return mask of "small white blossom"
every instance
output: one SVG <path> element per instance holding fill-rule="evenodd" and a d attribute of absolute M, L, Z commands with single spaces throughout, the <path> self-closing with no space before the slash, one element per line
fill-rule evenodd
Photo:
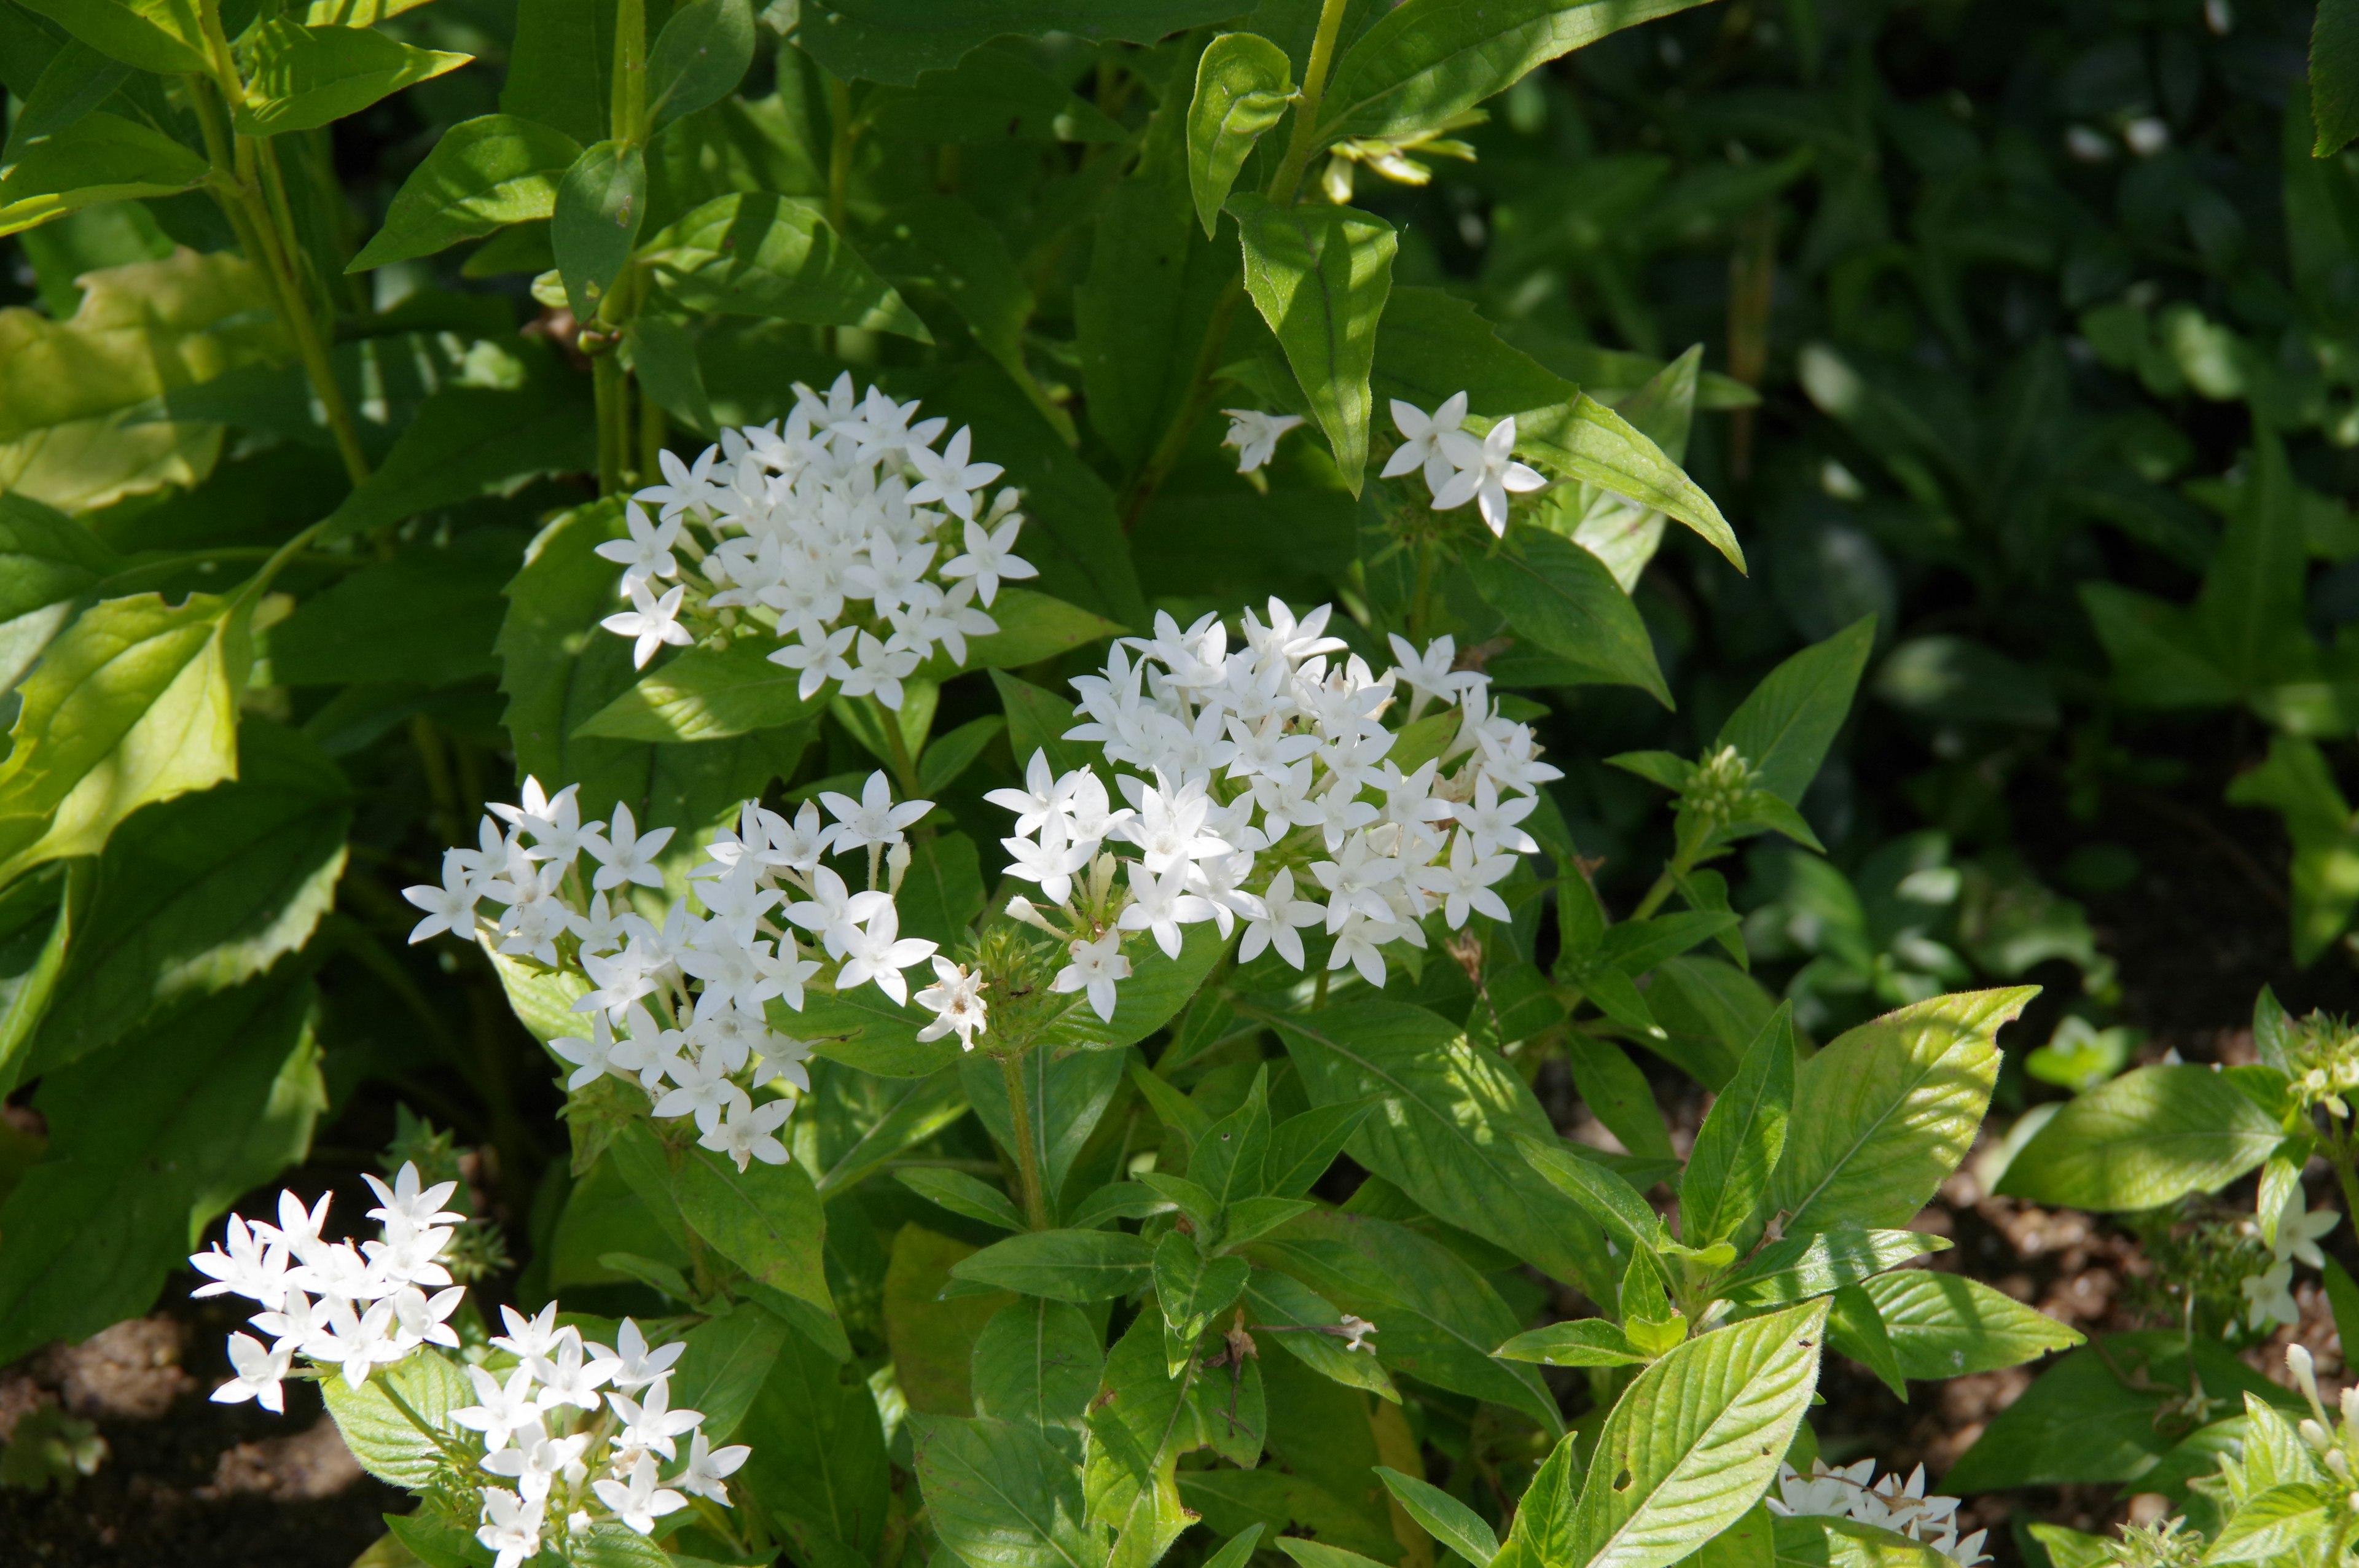
<path fill-rule="evenodd" d="M 685 585 L 671 588 L 658 600 L 649 591 L 645 577 L 627 577 L 625 585 L 634 609 L 603 618 L 602 628 L 634 640 L 634 667 L 643 668 L 663 645 L 687 646 L 695 639 L 678 619 L 686 591 Z"/>
<path fill-rule="evenodd" d="M 1256 410 L 1230 408 L 1222 411 L 1232 422 L 1221 445 L 1239 450 L 1238 472 L 1250 473 L 1266 465 L 1273 458 L 1277 442 L 1288 432 L 1304 423 L 1302 416 L 1290 415 L 1273 415 Z"/>

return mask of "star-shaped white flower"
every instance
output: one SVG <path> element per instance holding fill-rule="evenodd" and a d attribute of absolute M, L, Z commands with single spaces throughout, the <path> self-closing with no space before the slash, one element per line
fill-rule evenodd
<path fill-rule="evenodd" d="M 642 669 L 664 644 L 685 646 L 694 641 L 690 632 L 677 621 L 686 591 L 685 585 L 671 588 L 658 600 L 652 595 L 645 579 L 633 577 L 625 582 L 634 609 L 606 617 L 601 623 L 603 629 L 635 640 L 634 666 Z"/>
<path fill-rule="evenodd" d="M 683 526 L 677 508 L 669 513 L 660 523 L 651 523 L 643 508 L 635 501 L 625 504 L 625 519 L 629 537 L 603 542 L 594 551 L 601 557 L 625 566 L 625 580 L 677 577 L 679 568 L 672 550 L 679 544 Z"/>
<path fill-rule="evenodd" d="M 964 522 L 973 522 L 974 504 L 973 492 L 986 487 L 1005 471 L 999 464 L 970 462 L 971 427 L 962 427 L 947 443 L 940 455 L 919 448 L 907 452 L 908 463 L 921 475 L 920 482 L 909 490 L 907 499 L 910 505 L 938 504 Z"/>
<path fill-rule="evenodd" d="M 593 887 L 603 892 L 631 883 L 659 890 L 664 886 L 663 875 L 653 860 L 672 838 L 675 829 L 668 826 L 640 833 L 627 804 L 617 803 L 612 823 L 604 834 L 592 837 L 585 847 L 602 863 L 593 879 Z"/>
<path fill-rule="evenodd" d="M 1463 391 L 1451 395 L 1430 416 L 1404 400 L 1389 399 L 1389 407 L 1395 425 L 1405 439 L 1382 470 L 1381 477 L 1391 479 L 1422 469 L 1430 492 L 1437 495 L 1449 481 L 1454 467 L 1440 445 L 1444 438 L 1460 431 L 1468 406 L 1468 394 Z"/>
<path fill-rule="evenodd" d="M 1038 577 L 1038 568 L 1011 553 L 1024 519 L 1012 515 L 995 528 L 987 530 L 982 524 L 971 521 L 964 524 L 965 552 L 943 564 L 939 574 L 945 579 L 973 579 L 982 605 L 990 606 L 1003 580 L 1019 580 Z"/>
<path fill-rule="evenodd" d="M 284 1413 L 282 1381 L 288 1371 L 293 1352 L 291 1348 L 267 1349 L 258 1341 L 245 1333 L 233 1333 L 226 1344 L 235 1376 L 216 1389 L 211 1397 L 212 1402 L 235 1403 L 251 1400 L 272 1413 Z"/>
<path fill-rule="evenodd" d="M 1092 1007 L 1103 1021 L 1111 1022 L 1116 1008 L 1116 983 L 1132 976 L 1131 961 L 1120 952 L 1121 932 L 1114 928 L 1094 940 L 1073 939 L 1069 945 L 1070 962 L 1052 978 L 1050 990 L 1061 994 L 1085 990 Z"/>
<path fill-rule="evenodd" d="M 1457 471 L 1433 494 L 1432 506 L 1435 511 L 1449 511 L 1474 500 L 1484 523 L 1495 535 L 1503 535 L 1508 517 L 1508 495 L 1543 489 L 1548 481 L 1536 470 L 1512 458 L 1516 428 L 1512 416 L 1500 419 L 1480 442 L 1465 432 L 1452 432 L 1442 438 L 1442 450 Z"/>
<path fill-rule="evenodd" d="M 1305 422 L 1301 416 L 1277 416 L 1256 410 L 1231 408 L 1221 410 L 1232 422 L 1221 445 L 1239 449 L 1238 472 L 1246 474 L 1263 468 L 1273 459 L 1277 444 L 1285 434 Z"/>

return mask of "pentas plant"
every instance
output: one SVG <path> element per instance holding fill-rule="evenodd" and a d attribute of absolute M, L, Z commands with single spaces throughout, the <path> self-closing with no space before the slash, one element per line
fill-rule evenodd
<path fill-rule="evenodd" d="M 1038 575 L 1013 548 L 1024 522 L 1015 488 L 981 499 L 1004 469 L 973 460 L 969 428 L 943 439 L 944 418 L 918 419 L 919 402 L 900 403 L 875 386 L 859 394 L 846 371 L 823 396 L 797 383 L 795 408 L 781 422 L 726 430 L 691 463 L 663 452 L 664 482 L 638 490 L 625 510 L 628 536 L 598 546 L 597 554 L 625 568 L 617 589 L 633 608 L 604 619 L 603 628 L 634 642 L 634 665 L 643 668 L 661 647 L 749 637 L 776 642 L 768 660 L 799 674 L 799 696 L 808 700 L 828 687 L 900 709 L 905 681 L 941 646 L 962 664 L 969 638 L 992 635 L 1000 626 L 986 611 L 1003 582 Z"/>
<path fill-rule="evenodd" d="M 1973 1568 L 1991 1560 L 1983 1548 L 1988 1532 L 1979 1530 L 1961 1536 L 1957 1515 L 1960 1498 L 1926 1494 L 1924 1466 L 1916 1465 L 1905 1481 L 1896 1474 L 1875 1480 L 1876 1461 L 1871 1457 L 1836 1467 L 1814 1457 L 1805 1472 L 1788 1463 L 1780 1464 L 1775 1495 L 1766 1501 L 1770 1513 L 1782 1518 L 1819 1517 L 1851 1519 L 1926 1543 L 1962 1568 Z"/>
<path fill-rule="evenodd" d="M 189 1260 L 209 1280 L 193 1295 L 242 1294 L 263 1308 L 249 1321 L 266 1338 L 234 1332 L 226 1346 L 235 1375 L 211 1397 L 282 1412 L 288 1378 L 317 1379 L 351 1441 L 358 1442 L 372 1403 L 397 1414 L 429 1444 L 429 1509 L 471 1534 L 501 1568 L 515 1568 L 549 1552 L 566 1563 L 610 1562 L 615 1527 L 649 1537 L 664 1517 L 692 1507 L 714 1515 L 731 1502 L 726 1482 L 751 1453 L 745 1445 L 712 1446 L 698 1411 L 671 1408 L 669 1374 L 686 1345 L 651 1346 L 637 1323 L 624 1318 L 611 1346 L 589 1341 L 552 1302 L 532 1317 L 501 1307 L 507 1332 L 465 1346 L 451 1321 L 466 1295 L 442 1261 L 465 1216 L 445 1208 L 458 1184 L 422 1185 L 415 1163 L 404 1163 L 392 1184 L 365 1175 L 379 1202 L 380 1237 L 357 1244 L 324 1238 L 330 1196 L 309 1207 L 290 1191 L 279 1195 L 277 1224 L 230 1216 L 225 1242 Z M 462 1365 L 472 1404 L 447 1396 Z"/>

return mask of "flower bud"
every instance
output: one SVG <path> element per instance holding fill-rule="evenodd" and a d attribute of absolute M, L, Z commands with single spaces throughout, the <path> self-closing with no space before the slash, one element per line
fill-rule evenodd
<path fill-rule="evenodd" d="M 886 857 L 887 890 L 889 894 L 897 895 L 913 860 L 913 851 L 909 843 L 905 839 L 891 846 Z"/>
<path fill-rule="evenodd" d="M 2351 1467 L 2347 1457 L 2338 1446 L 2323 1454 L 2323 1462 L 2337 1479 L 2347 1484 L 2351 1478 Z"/>
<path fill-rule="evenodd" d="M 1010 918 L 1040 930 L 1053 936 L 1063 936 L 1061 933 L 1047 920 L 1028 899 L 1019 894 L 1011 898 L 1005 912 Z"/>
<path fill-rule="evenodd" d="M 2315 1378 L 2313 1358 L 2304 1345 L 2295 1344 L 2288 1346 L 2286 1357 L 2288 1365 L 2299 1389 L 2314 1407 L 2319 1405 L 2319 1394 Z"/>
<path fill-rule="evenodd" d="M 2314 1452 L 2323 1454 L 2333 1445 L 2333 1440 L 2325 1427 L 2313 1419 L 2304 1418 L 2299 1422 L 2298 1431 L 2304 1443 Z"/>

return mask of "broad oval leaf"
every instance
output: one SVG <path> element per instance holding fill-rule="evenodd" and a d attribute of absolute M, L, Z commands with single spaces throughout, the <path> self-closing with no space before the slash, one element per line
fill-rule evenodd
<path fill-rule="evenodd" d="M 1583 547 L 1542 530 L 1518 528 L 1504 547 L 1466 559 L 1477 589 L 1519 636 L 1580 666 L 1579 674 L 1593 681 L 1638 687 L 1668 708 L 1673 705 L 1643 618 L 1603 562 Z"/>
<path fill-rule="evenodd" d="M 1261 135 L 1281 120 L 1290 102 L 1291 69 L 1285 52 L 1267 39 L 1250 32 L 1216 36 L 1199 59 L 1193 96 L 1187 115 L 1189 176 L 1196 209 L 1207 240 L 1214 236 L 1219 213 L 1243 165 Z"/>
<path fill-rule="evenodd" d="M 755 13 L 748 0 L 692 0 L 673 12 L 658 35 L 647 59 L 647 94 L 650 134 L 723 98 L 743 80 L 754 56 L 756 31 Z"/>
<path fill-rule="evenodd" d="M 647 213 L 647 178 L 644 150 L 637 145 L 608 140 L 586 147 L 560 180 L 551 209 L 550 244 L 571 308 L 578 322 L 592 321 L 630 258 Z"/>
<path fill-rule="evenodd" d="M 82 41 L 105 54 L 144 70 L 168 75 L 207 72 L 211 70 L 197 0 L 27 0 L 26 8 L 51 18 Z"/>
<path fill-rule="evenodd" d="M 706 1319 L 681 1337 L 686 1347 L 674 1369 L 671 1392 L 674 1408 L 698 1411 L 705 1417 L 701 1430 L 714 1447 L 725 1444 L 756 1401 L 774 1364 L 780 1359 L 790 1329 L 781 1318 L 753 1303 L 740 1303 L 725 1314 Z"/>
<path fill-rule="evenodd" d="M 1104 1361 L 1102 1336 L 1083 1309 L 1070 1303 L 1031 1298 L 1003 1308 L 986 1325 L 973 1346 L 972 1387 L 977 1415 L 1031 1427 L 1075 1464 L 1080 1463 L 1088 1407 L 1098 1389 Z"/>
<path fill-rule="evenodd" d="M 1737 1238 L 1756 1217 L 1784 1148 L 1795 1092 L 1794 1044 L 1790 1003 L 1783 1004 L 1742 1058 L 1736 1075 L 1716 1098 L 1697 1135 L 1688 1166 L 1680 1184 L 1680 1219 L 1682 1240 L 1698 1247 Z"/>
<path fill-rule="evenodd" d="M 317 1386 L 344 1443 L 364 1469 L 384 1482 L 408 1489 L 422 1489 L 433 1484 L 441 1453 L 434 1439 L 414 1423 L 386 1392 L 387 1384 L 430 1427 L 452 1439 L 463 1435 L 448 1419 L 451 1411 L 478 1402 L 473 1389 L 462 1368 L 431 1348 L 424 1348 L 391 1367 L 378 1369 L 356 1390 L 333 1370 Z"/>
<path fill-rule="evenodd" d="M 2038 993 L 2036 986 L 1953 994 L 1914 1004 L 1844 1033 L 1799 1069 L 1785 1152 L 1773 1184 L 1774 1205 L 1787 1211 L 1786 1233 L 1903 1225 L 1925 1204 L 1969 1151 L 1988 1105 L 2000 1061 L 1995 1033 Z"/>
<path fill-rule="evenodd" d="M 1975 1280 L 1925 1269 L 1909 1269 L 1877 1274 L 1862 1286 L 1875 1302 L 1906 1377 L 1920 1379 L 1948 1379 L 2022 1364 L 2055 1350 L 2069 1349 L 2084 1342 L 2077 1330 Z"/>
<path fill-rule="evenodd" d="M 1085 1568 L 1103 1560 L 1103 1551 L 1083 1529 L 1083 1507 L 1079 1473 L 1038 1432 L 1018 1424 L 983 1418 L 915 1417 L 915 1468 L 932 1527 L 958 1558 L 976 1568 Z"/>
<path fill-rule="evenodd" d="M 961 1260 L 950 1271 L 954 1278 L 1049 1300 L 1083 1305 L 1125 1295 L 1146 1285 L 1150 1276 L 1154 1249 L 1141 1238 L 1127 1232 L 1067 1229 L 1029 1232 L 999 1241 Z"/>
<path fill-rule="evenodd" d="M 732 194 L 706 202 L 649 239 L 641 254 L 655 264 L 664 291 L 688 309 L 888 331 L 930 343 L 932 336 L 898 294 L 827 223 L 817 202 L 766 194 Z"/>
<path fill-rule="evenodd" d="M 768 1292 L 762 1300 L 821 1346 L 847 1352 L 822 1264 L 826 1226 L 823 1208 L 809 1175 L 794 1160 L 777 1166 L 757 1162 L 738 1173 L 726 1159 L 699 1147 L 680 1151 L 670 1178 L 671 1191 L 685 1223 Z"/>
<path fill-rule="evenodd" d="M 392 199 L 384 225 L 347 266 L 346 272 L 364 272 L 392 262 L 427 255 L 506 225 L 550 218 L 560 179 L 581 155 L 580 146 L 561 132 L 520 116 L 495 114 L 461 122 L 445 132 Z"/>
<path fill-rule="evenodd" d="M 26 496 L 0 494 L 0 689 L 13 689 L 60 629 L 69 622 L 82 596 L 122 568 L 122 558 L 86 526 Z"/>
<path fill-rule="evenodd" d="M 1617 1402 L 1600 1432 L 1571 1523 L 1572 1561 L 1594 1568 L 1666 1568 L 1746 1512 L 1766 1494 L 1816 1388 L 1827 1307 L 1814 1303 L 1717 1330 L 1679 1346 L 1640 1375 Z"/>
<path fill-rule="evenodd" d="M 1731 528 L 1712 501 L 1653 440 L 1593 397 L 1583 393 L 1570 402 L 1518 416 L 1516 448 L 1543 466 L 1608 491 L 1636 504 L 1676 518 L 1708 542 L 1741 571 L 1745 559 Z M 1488 421 L 1469 419 L 1469 428 L 1487 427 Z"/>
<path fill-rule="evenodd" d="M 1371 405 L 1370 383 L 1378 324 L 1386 303 L 1397 236 L 1384 220 L 1351 208 L 1315 204 L 1282 207 L 1249 191 L 1230 197 L 1228 209 L 1239 221 L 1245 290 L 1277 340 L 1350 489 L 1357 494 L 1365 467 Z"/>
<path fill-rule="evenodd" d="M 316 129 L 355 114 L 394 92 L 471 63 L 471 55 L 417 49 L 367 28 L 335 26 L 308 27 L 274 16 L 255 28 L 249 46 L 252 56 L 245 100 L 234 107 L 236 126 L 245 135 L 266 136 Z"/>
<path fill-rule="evenodd" d="M 1784 1304 L 1822 1295 L 1878 1274 L 1917 1256 L 1949 1249 L 1947 1238 L 1907 1229 L 1836 1229 L 1789 1235 L 1759 1249 L 1717 1286 L 1734 1300 L 1758 1305 Z"/>
<path fill-rule="evenodd" d="M 2277 1122 L 2218 1071 L 2193 1065 L 2159 1065 L 2136 1069 L 2066 1103 L 2020 1150 L 1997 1184 L 2000 1193 L 2038 1203 L 2107 1212 L 2152 1208 L 2190 1193 L 2214 1191 L 2264 1162 L 2284 1136 Z"/>
<path fill-rule="evenodd" d="M 776 644 L 759 636 L 736 639 L 723 647 L 694 646 L 651 671 L 575 729 L 573 736 L 661 743 L 710 741 L 800 724 L 814 717 L 827 702 L 824 690 L 805 700 L 799 693 L 799 673 L 770 661 L 766 654 Z"/>

